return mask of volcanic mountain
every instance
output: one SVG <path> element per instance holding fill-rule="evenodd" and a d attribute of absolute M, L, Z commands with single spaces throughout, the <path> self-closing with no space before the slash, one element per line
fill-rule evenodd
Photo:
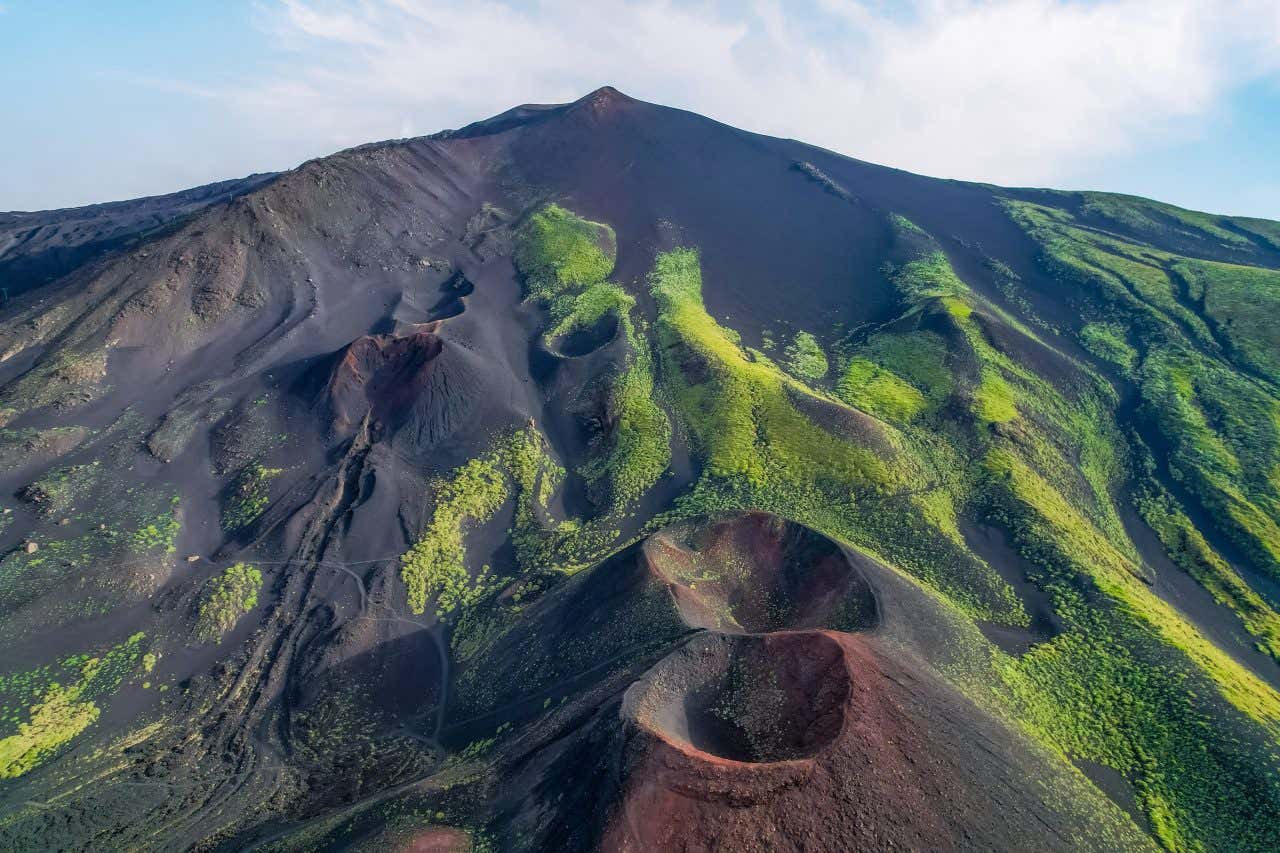
<path fill-rule="evenodd" d="M 5 850 L 628 850 L 1134 849 L 1277 850 L 1280 841 L 1280 223 L 1199 213 L 1125 195 L 1002 188 L 926 178 L 744 131 L 602 88 L 571 104 L 525 106 L 458 130 L 353 148 L 294 169 L 152 199 L 0 217 L 0 841 Z"/>

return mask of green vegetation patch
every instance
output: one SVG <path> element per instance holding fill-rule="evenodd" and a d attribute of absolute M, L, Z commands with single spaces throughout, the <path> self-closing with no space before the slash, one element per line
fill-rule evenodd
<path fill-rule="evenodd" d="M 604 281 L 613 272 L 616 238 L 612 229 L 606 225 L 586 220 L 555 204 L 550 204 L 533 214 L 520 230 L 514 259 L 517 267 L 524 277 L 528 294 L 535 299 L 550 299 L 568 290 Z"/>
<path fill-rule="evenodd" d="M 1080 331 L 1079 335 L 1082 345 L 1091 353 L 1099 358 L 1117 365 L 1126 373 L 1131 372 L 1138 362 L 1138 352 L 1128 343 L 1125 329 L 1120 324 L 1111 322 L 1095 322 L 1086 324 Z"/>
<path fill-rule="evenodd" d="M 1168 443 L 1169 472 L 1190 490 L 1213 523 L 1261 567 L 1280 577 L 1280 482 L 1275 475 L 1280 458 L 1280 440 L 1276 414 L 1280 406 L 1274 387 L 1241 374 L 1195 307 L 1196 299 L 1207 301 L 1215 286 L 1222 286 L 1227 304 L 1247 289 L 1245 283 L 1267 274 L 1232 273 L 1231 266 L 1194 261 L 1075 224 L 1069 213 L 1020 202 L 1005 201 L 1011 217 L 1041 245 L 1043 261 L 1060 281 L 1075 289 L 1089 312 L 1122 324 L 1145 348 L 1133 373 L 1145 413 Z M 1248 352 L 1257 332 L 1232 340 L 1224 316 L 1217 328 L 1239 355 Z"/>
<path fill-rule="evenodd" d="M 1082 575 L 1091 578 L 1098 588 L 1152 628 L 1167 644 L 1184 652 L 1215 682 L 1225 698 L 1251 718 L 1280 735 L 1280 695 L 1198 633 L 1179 613 L 1139 579 L 1141 572 L 1108 541 L 1106 537 L 1064 499 L 1060 493 L 1009 450 L 999 449 L 991 451 L 985 463 L 996 484 L 1006 490 L 1011 503 L 1006 503 L 1006 522 L 1018 533 L 1024 547 L 1041 549 L 1041 562 L 1070 566 Z"/>
<path fill-rule="evenodd" d="M 99 701 L 117 690 L 122 682 L 135 672 L 146 648 L 144 634 L 138 633 L 99 656 L 76 655 L 57 664 L 27 671 L 0 675 L 0 729 L 14 732 L 0 739 L 0 779 L 16 778 L 41 765 L 58 750 L 94 723 L 100 715 Z"/>
<path fill-rule="evenodd" d="M 1270 771 L 1258 765 L 1254 738 L 1274 739 L 1280 730 L 1280 695 L 1202 636 L 1137 577 L 1137 569 L 1052 486 L 1007 449 L 997 449 L 986 458 L 995 517 L 1009 529 L 1020 552 L 1040 572 L 1035 581 L 1049 592 L 1066 631 L 1018 660 L 1009 660 L 1001 666 L 1016 703 L 1042 737 L 1068 754 L 1110 766 L 1131 779 L 1160 840 L 1172 849 L 1195 847 L 1197 839 L 1231 839 L 1238 849 L 1265 849 L 1266 824 L 1280 813 L 1276 788 L 1261 781 Z M 1239 713 L 1203 698 L 1205 690 L 1217 694 Z"/>
<path fill-rule="evenodd" d="M 136 555 L 152 554 L 156 555 L 171 556 L 176 552 L 176 541 L 181 529 L 180 512 L 180 499 L 176 495 L 171 498 L 169 507 L 148 519 L 143 519 L 135 530 L 130 534 L 129 545 L 130 552 Z"/>
<path fill-rule="evenodd" d="M 403 556 L 401 573 L 406 586 L 410 610 L 417 614 L 424 613 L 428 600 L 435 599 L 440 617 L 460 606 L 475 602 L 491 590 L 486 566 L 475 579 L 466 571 L 464 537 L 468 525 L 482 523 L 492 517 L 509 496 L 509 486 L 501 466 L 503 454 L 500 450 L 469 461 L 435 484 L 435 507 L 424 533 Z"/>
<path fill-rule="evenodd" d="M 848 362 L 836 388 L 837 396 L 850 405 L 891 422 L 902 423 L 910 420 L 922 412 L 928 404 L 924 394 L 911 384 L 866 358 L 853 358 Z"/>
<path fill-rule="evenodd" d="M 935 250 L 910 260 L 894 273 L 894 283 L 905 298 L 914 303 L 922 303 L 932 298 L 943 299 L 953 313 L 967 316 L 969 309 L 964 303 L 970 289 L 960 280 L 943 252 Z M 923 234 L 918 228 L 914 232 Z"/>
<path fill-rule="evenodd" d="M 196 637 L 203 642 L 220 642 L 236 625 L 242 616 L 250 612 L 257 606 L 263 582 L 261 571 L 251 565 L 238 562 L 212 578 L 206 585 L 197 608 Z"/>
<path fill-rule="evenodd" d="M 548 307 L 552 323 L 544 337 L 551 344 L 568 333 L 593 326 L 611 315 L 616 318 L 628 347 L 621 369 L 609 375 L 602 434 L 593 442 L 591 458 L 580 468 L 595 500 L 616 514 L 654 485 L 670 463 L 670 421 L 654 394 L 652 360 L 647 335 L 641 333 L 634 318 L 635 299 L 622 288 L 605 280 L 612 271 L 617 238 L 606 224 L 590 222 L 557 205 L 548 205 L 534 214 L 518 234 L 515 262 L 524 279 L 527 295 Z"/>
<path fill-rule="evenodd" d="M 973 393 L 973 412 L 984 423 L 1003 423 L 1015 419 L 1018 415 L 1014 392 L 997 371 L 988 369 L 983 371 L 981 382 Z"/>
<path fill-rule="evenodd" d="M 591 327 L 610 314 L 621 318 L 627 316 L 635 304 L 635 299 L 617 285 L 601 281 L 590 284 L 579 293 L 560 297 L 552 302 L 553 324 L 544 336 L 551 341 L 580 329 Z"/>
<path fill-rule="evenodd" d="M 932 332 L 917 331 L 906 333 L 884 333 L 873 336 L 862 350 L 864 356 L 892 374 L 902 378 L 921 391 L 932 405 L 940 404 L 950 396 L 954 388 L 955 374 L 948 363 L 948 351 L 946 343 L 941 336 Z"/>
<path fill-rule="evenodd" d="M 775 471 L 797 479 L 837 479 L 856 482 L 866 488 L 878 489 L 890 484 L 894 476 L 876 451 L 843 441 L 810 420 L 795 407 L 788 392 L 809 396 L 810 391 L 784 374 L 761 354 L 746 353 L 706 312 L 701 297 L 701 274 L 696 250 L 678 249 L 658 256 L 650 282 L 659 308 L 658 335 L 669 377 L 675 381 L 674 394 L 696 442 L 705 455 L 707 472 L 719 477 L 741 477 L 753 485 L 763 485 Z"/>
<path fill-rule="evenodd" d="M 1143 198 L 1109 193 L 1087 192 L 1080 194 L 1083 199 L 1082 213 L 1101 217 L 1131 229 L 1147 240 L 1160 240 L 1172 237 L 1192 238 L 1235 249 L 1252 249 L 1252 244 L 1248 237 L 1226 227 L 1227 219 Z"/>
<path fill-rule="evenodd" d="M 1259 238 L 1273 249 L 1280 252 L 1280 222 L 1246 217 L 1230 217 L 1231 224 Z"/>
<path fill-rule="evenodd" d="M 607 492 L 614 511 L 619 512 L 653 486 L 670 465 L 671 421 L 656 399 L 652 360 L 646 339 L 638 339 L 633 349 L 630 363 L 612 383 L 605 416 L 607 428 L 602 448 L 580 469 L 583 476 L 594 489 Z M 628 337 L 634 336 L 628 319 Z"/>
<path fill-rule="evenodd" d="M 1185 278 L 1194 298 L 1201 300 L 1206 315 L 1212 319 L 1244 367 L 1263 373 L 1272 379 L 1280 381 L 1280 323 L 1275 322 L 1280 315 L 1280 271 L 1253 267 L 1218 263 L 1185 261 L 1174 265 L 1174 270 Z"/>
<path fill-rule="evenodd" d="M 1280 661 L 1280 617 L 1232 568 L 1210 545 L 1169 494 L 1162 489 L 1151 488 L 1144 492 L 1137 504 L 1140 514 L 1156 533 L 1173 561 L 1203 585 L 1216 600 L 1236 613 L 1248 631 L 1257 638 L 1259 649 Z"/>
<path fill-rule="evenodd" d="M 829 369 L 827 356 L 816 338 L 808 331 L 799 331 L 786 349 L 785 356 L 787 370 L 797 377 L 810 382 L 818 382 L 825 378 Z"/>
<path fill-rule="evenodd" d="M 703 463 L 703 476 L 668 516 L 655 520 L 654 525 L 684 517 L 730 510 L 763 509 L 800 522 L 884 557 L 947 593 L 966 614 L 1010 624 L 1025 624 L 1028 616 L 1010 587 L 989 566 L 968 551 L 958 533 L 952 499 L 929 485 L 935 477 L 963 478 L 964 462 L 948 445 L 922 430 L 919 441 L 798 383 L 760 353 L 745 350 L 705 312 L 701 298 L 701 274 L 696 250 L 680 249 L 658 256 L 650 280 L 659 311 L 657 325 L 664 383 Z M 927 335 L 899 340 L 880 338 L 880 356 L 897 355 L 916 360 L 921 384 L 946 384 L 939 337 Z M 914 408 L 919 400 L 886 374 L 879 379 L 887 399 L 907 400 L 906 409 Z"/>
<path fill-rule="evenodd" d="M 93 432 L 86 427 L 76 426 L 41 429 L 0 429 L 0 468 L 9 470 L 51 457 L 61 456 L 84 442 Z"/>
<path fill-rule="evenodd" d="M 270 503 L 270 482 L 282 473 L 284 469 L 267 467 L 255 461 L 242 468 L 230 484 L 221 510 L 221 525 L 224 530 L 235 531 L 247 526 L 261 516 Z"/>
<path fill-rule="evenodd" d="M 105 349 L 78 350 L 70 348 L 63 348 L 42 359 L 29 371 L 0 392 L 0 408 L 9 408 L 21 413 L 49 406 L 62 410 L 69 409 L 94 399 L 102 392 L 107 370 L 107 354 Z"/>
<path fill-rule="evenodd" d="M 136 485 L 123 485 L 98 466 L 86 466 L 92 473 L 87 486 L 74 489 L 74 498 L 55 490 L 57 513 L 28 532 L 27 541 L 35 547 L 15 547 L 0 559 L 0 638 L 14 640 L 37 627 L 46 628 L 106 614 L 119 604 L 135 602 L 153 594 L 169 571 L 182 520 L 179 498 Z M 43 480 L 63 482 L 57 476 Z"/>
<path fill-rule="evenodd" d="M 555 524 L 546 508 L 565 471 L 549 456 L 543 435 L 532 425 L 497 439 L 489 451 L 464 463 L 433 485 L 434 505 L 424 532 L 401 558 L 401 576 L 405 582 L 410 610 L 421 615 L 433 599 L 439 619 L 458 611 L 465 612 L 512 580 L 492 576 L 490 566 L 483 566 L 474 575 L 467 570 L 465 538 L 471 528 L 492 518 L 509 499 L 516 499 L 513 527 L 510 532 L 522 568 L 529 572 L 568 570 L 582 561 L 572 555 L 599 547 L 605 535 L 603 528 L 570 520 Z"/>
<path fill-rule="evenodd" d="M 64 516 L 89 497 L 99 483 L 104 471 L 101 463 L 95 460 L 91 463 L 76 465 L 50 470 L 19 492 L 21 499 L 31 505 L 38 514 L 47 517 Z"/>
<path fill-rule="evenodd" d="M 1280 577 L 1280 492 L 1272 475 L 1280 456 L 1280 402 L 1262 387 L 1187 349 L 1165 348 L 1147 357 L 1139 375 L 1144 406 L 1171 446 L 1167 461 L 1174 474 L 1192 491 L 1223 532 L 1229 536 L 1259 565 Z"/>

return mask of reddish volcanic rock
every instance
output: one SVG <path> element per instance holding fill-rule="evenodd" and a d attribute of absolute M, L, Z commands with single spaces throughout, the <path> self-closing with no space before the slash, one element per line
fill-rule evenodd
<path fill-rule="evenodd" d="M 409 326 L 403 333 L 364 336 L 355 340 L 342 351 L 330 372 L 321 397 L 321 408 L 330 420 L 330 434 L 346 437 L 367 418 L 371 428 L 392 435 L 398 450 L 411 453 L 426 451 L 459 430 L 485 401 L 492 398 L 494 372 L 491 365 L 469 348 L 442 335 L 442 321 Z"/>
<path fill-rule="evenodd" d="M 1043 849 L 1065 844 L 1035 818 L 1042 805 L 992 755 L 988 733 L 966 727 L 962 701 L 917 665 L 891 660 L 874 637 L 809 630 L 751 637 L 702 634 L 660 663 L 628 691 L 621 711 L 628 730 L 623 791 L 600 844 L 604 851 L 806 851 L 964 848 Z M 752 756 L 752 742 L 766 746 Z"/>
<path fill-rule="evenodd" d="M 840 736 L 851 683 L 843 648 L 830 632 L 787 632 L 760 636 L 703 635 L 660 663 L 629 690 L 624 700 L 623 713 L 654 741 L 653 746 L 670 772 L 688 774 L 690 789 L 702 789 L 702 782 L 715 778 L 725 783 L 731 800 L 734 782 L 746 783 L 741 795 L 763 778 L 777 782 L 806 776 L 811 768 L 811 758 Z"/>
<path fill-rule="evenodd" d="M 399 853 L 469 853 L 473 846 L 469 835 L 464 831 L 449 827 L 432 827 L 415 834 L 397 849 Z"/>
<path fill-rule="evenodd" d="M 876 606 L 872 590 L 837 543 L 803 526 L 760 511 L 724 517 L 707 524 L 687 524 L 672 526 L 644 541 L 643 556 L 651 571 L 667 585 L 683 619 L 691 626 L 736 633 L 824 627 L 863 631 L 876 623 Z"/>
<path fill-rule="evenodd" d="M 397 412 L 407 408 L 428 385 L 443 345 L 437 333 L 440 323 L 419 325 L 403 336 L 383 335 L 365 336 L 354 341 L 348 346 L 333 370 L 326 392 L 332 415 L 334 430 L 341 433 L 349 430 L 371 413 L 375 420 L 385 422 Z"/>

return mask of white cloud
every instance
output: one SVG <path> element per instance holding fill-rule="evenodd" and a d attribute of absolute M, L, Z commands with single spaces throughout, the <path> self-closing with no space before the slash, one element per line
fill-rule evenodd
<path fill-rule="evenodd" d="M 805 6 L 764 0 L 745 9 L 657 0 L 601 0 L 588 6 L 574 0 L 544 0 L 519 7 L 495 0 L 285 0 L 264 9 L 264 24 L 289 54 L 269 78 L 218 95 L 271 133 L 295 134 L 331 147 L 462 124 L 522 102 L 570 100 L 605 82 L 644 99 L 685 107 L 749 129 L 804 139 L 858 157 L 932 174 L 1009 183 L 1048 183 L 1070 177 L 1102 158 L 1192 132 L 1230 87 L 1276 72 L 1280 64 L 1280 4 L 1272 0 L 919 0 L 908 10 L 870 0 L 820 0 Z"/>
<path fill-rule="evenodd" d="M 72 204 L 159 191 L 264 169 L 280 169 L 348 145 L 457 127 L 525 102 L 565 102 L 607 83 L 642 99 L 694 110 L 742 128 L 809 141 L 860 158 L 929 174 L 1009 184 L 1088 184 L 1108 166 L 1209 131 L 1231 90 L 1280 72 L 1280 0 L 594 0 L 257 0 L 257 23 L 266 35 L 266 54 L 246 55 L 239 77 L 230 65 L 199 77 L 147 79 L 123 70 L 111 74 L 123 87 L 147 86 L 174 108 L 141 115 L 157 126 L 144 146 L 107 134 L 83 160 L 83 173 L 59 166 L 58 181 L 11 181 L 10 197 Z M 1173 196 L 1160 184 L 1150 194 Z"/>

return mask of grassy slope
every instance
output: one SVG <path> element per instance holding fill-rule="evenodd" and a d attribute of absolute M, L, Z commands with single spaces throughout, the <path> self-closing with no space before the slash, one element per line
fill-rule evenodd
<path fill-rule="evenodd" d="M 961 283 L 940 251 L 916 229 L 901 226 L 895 280 L 903 296 L 904 320 L 875 335 L 850 359 L 840 396 L 900 422 L 894 440 L 900 456 L 882 471 L 841 462 L 857 456 L 857 447 L 808 423 L 794 422 L 775 389 L 785 382 L 769 364 L 736 350 L 697 302 L 696 255 L 686 250 L 660 257 L 654 269 L 662 345 L 675 401 L 708 461 L 707 472 L 683 507 L 765 506 L 878 552 L 932 585 L 969 614 L 994 603 L 988 575 L 931 570 L 902 557 L 909 540 L 917 536 L 948 537 L 960 555 L 979 561 L 953 533 L 955 513 L 1003 524 L 1034 567 L 1067 630 L 1019 660 L 988 648 L 1001 682 L 990 688 L 999 701 L 1045 742 L 1070 755 L 1112 766 L 1132 779 L 1158 837 L 1172 848 L 1195 846 L 1200 840 L 1230 838 L 1237 847 L 1265 848 L 1280 804 L 1270 767 L 1256 766 L 1249 743 L 1274 741 L 1280 729 L 1280 696 L 1202 637 L 1143 583 L 1135 551 L 1125 535 L 1110 494 L 1124 473 L 1125 448 L 1111 416 L 1116 400 L 1108 385 L 1082 365 L 1069 387 L 1057 387 L 1022 365 L 1016 351 L 1002 351 L 984 332 L 984 323 L 1003 322 L 1000 312 Z M 886 505 L 873 496 L 920 489 L 905 472 L 931 471 L 931 502 L 917 502 L 919 532 L 877 510 Z M 681 344 L 713 364 L 693 373 L 710 381 L 690 382 Z M 1209 730 L 1243 733 L 1204 744 Z M 1023 328 L 1020 347 L 1044 347 Z M 950 404 L 927 415 L 929 398 Z M 816 467 L 812 460 L 830 457 L 836 464 Z M 978 475 L 965 460 L 984 460 Z"/>
<path fill-rule="evenodd" d="M 615 430 L 598 441 L 582 473 L 609 497 L 613 514 L 651 486 L 667 466 L 673 417 L 701 464 L 701 475 L 670 511 L 650 524 L 719 509 L 762 508 L 793 518 L 877 555 L 939 595 L 959 619 L 945 665 L 957 683 L 1060 755 L 1113 767 L 1132 782 L 1153 833 L 1169 849 L 1268 849 L 1280 816 L 1280 696 L 1203 636 L 1144 582 L 1147 571 L 1121 523 L 1115 497 L 1127 483 L 1137 489 L 1139 510 L 1174 557 L 1275 654 L 1280 618 L 1217 552 L 1166 488 L 1144 447 L 1121 420 L 1121 393 L 1093 367 L 1066 356 L 1037 335 L 1035 317 L 1020 319 L 972 290 L 929 235 L 899 215 L 888 220 L 897 238 L 887 268 L 900 296 L 901 316 L 828 353 L 821 348 L 825 329 L 798 333 L 779 366 L 705 311 L 698 252 L 688 247 L 658 255 L 649 281 L 658 313 L 651 327 L 636 315 L 635 298 L 609 282 L 615 239 L 611 230 L 551 205 L 526 224 L 516 256 L 530 296 L 549 309 L 548 341 L 614 313 L 630 353 L 610 391 Z M 1268 566 L 1276 565 L 1277 406 L 1268 374 L 1266 330 L 1236 319 L 1269 295 L 1267 272 L 1181 258 L 1077 222 L 1069 210 L 1009 202 L 1009 213 L 1040 244 L 1045 264 L 1081 293 L 1082 319 L 1074 333 L 1085 350 L 1133 384 L 1142 409 L 1171 448 L 1168 468 L 1221 532 Z M 443 611 L 463 609 L 454 647 L 465 660 L 504 636 L 538 572 L 573 569 L 610 550 L 609 519 L 553 522 L 544 509 L 560 478 L 532 426 L 454 472 L 442 487 L 428 534 L 405 559 L 414 610 L 434 597 Z M 976 619 L 1025 626 L 1030 619 L 1016 593 L 965 541 L 965 522 L 1002 526 L 1050 601 L 1062 631 L 1019 657 L 999 651 L 971 627 Z M 525 571 L 504 603 L 494 596 L 510 584 L 469 573 L 460 561 L 466 524 L 485 518 L 514 495 L 518 501 L 514 535 Z M 1086 215 L 1124 219 L 1131 230 L 1155 226 L 1095 198 Z M 1048 361 L 1064 366 L 1050 378 L 1029 366 Z M 1025 308 L 1006 275 L 1006 304 Z"/>

